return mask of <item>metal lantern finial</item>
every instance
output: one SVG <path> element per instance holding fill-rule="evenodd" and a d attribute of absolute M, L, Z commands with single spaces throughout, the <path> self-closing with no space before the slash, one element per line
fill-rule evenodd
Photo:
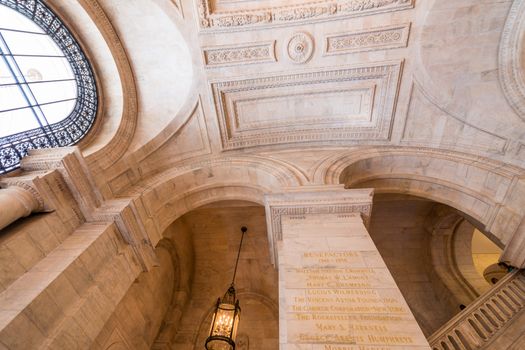
<path fill-rule="evenodd" d="M 230 286 L 222 298 L 218 298 L 215 310 L 213 316 L 209 335 L 206 340 L 205 347 L 208 350 L 235 350 L 235 340 L 240 317 L 240 311 L 239 300 L 237 300 L 234 285 L 239 259 L 243 241 L 244 235 L 247 231 L 247 227 L 241 227 L 242 234 L 237 257 L 232 281 Z"/>

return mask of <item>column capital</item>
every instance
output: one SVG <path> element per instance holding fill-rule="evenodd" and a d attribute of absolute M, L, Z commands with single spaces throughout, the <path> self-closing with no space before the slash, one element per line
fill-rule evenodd
<path fill-rule="evenodd" d="M 368 227 L 372 210 L 372 204 L 374 189 L 345 189 L 343 185 L 312 185 L 308 186 L 285 188 L 283 192 L 267 194 L 265 196 L 265 204 L 268 238 L 270 247 L 270 257 L 275 267 L 278 263 L 277 246 L 277 242 L 282 240 L 282 234 L 281 217 L 287 215 L 322 214 L 360 214 L 366 227 Z"/>
<path fill-rule="evenodd" d="M 18 191 L 21 197 L 25 198 L 24 202 L 31 202 L 32 212 L 49 211 L 51 210 L 45 203 L 42 197 L 34 185 L 31 180 L 21 180 L 17 178 L 6 178 L 4 179 L 0 179 L 0 188 L 5 189 L 10 189 L 14 191 Z"/>

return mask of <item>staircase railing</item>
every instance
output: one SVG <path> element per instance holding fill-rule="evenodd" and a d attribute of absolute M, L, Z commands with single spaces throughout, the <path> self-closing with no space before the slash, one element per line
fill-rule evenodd
<path fill-rule="evenodd" d="M 502 279 L 490 290 L 481 296 L 437 331 L 429 338 L 429 342 L 433 350 L 473 350 L 480 349 L 494 338 L 501 329 L 516 315 L 525 308 L 525 275 L 523 270 L 515 270 L 507 275 Z"/>

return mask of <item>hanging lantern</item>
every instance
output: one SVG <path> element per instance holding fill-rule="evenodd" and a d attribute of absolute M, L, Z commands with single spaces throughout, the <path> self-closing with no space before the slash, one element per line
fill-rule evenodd
<path fill-rule="evenodd" d="M 235 341 L 240 315 L 240 309 L 239 302 L 236 298 L 234 286 L 232 284 L 223 297 L 218 299 L 213 317 L 209 336 L 206 341 L 206 350 L 235 350 Z"/>
<path fill-rule="evenodd" d="M 206 340 L 205 347 L 208 350 L 235 350 L 235 340 L 240 317 L 240 311 L 239 300 L 237 300 L 234 285 L 243 239 L 247 228 L 243 226 L 241 228 L 242 234 L 236 262 L 232 282 L 230 286 L 222 298 L 218 298 L 214 314 L 213 315 L 209 335 Z"/>

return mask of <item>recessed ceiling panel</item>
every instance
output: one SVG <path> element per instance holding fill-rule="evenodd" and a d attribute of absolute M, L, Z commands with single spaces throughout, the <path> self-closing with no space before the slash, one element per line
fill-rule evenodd
<path fill-rule="evenodd" d="M 384 62 L 371 65 L 311 71 L 300 71 L 295 73 L 261 76 L 254 78 L 214 81 L 211 84 L 224 149 L 234 149 L 257 146 L 290 143 L 319 142 L 327 141 L 345 143 L 366 140 L 388 140 L 393 119 L 395 102 L 398 94 L 398 84 L 403 62 L 396 62 Z"/>

